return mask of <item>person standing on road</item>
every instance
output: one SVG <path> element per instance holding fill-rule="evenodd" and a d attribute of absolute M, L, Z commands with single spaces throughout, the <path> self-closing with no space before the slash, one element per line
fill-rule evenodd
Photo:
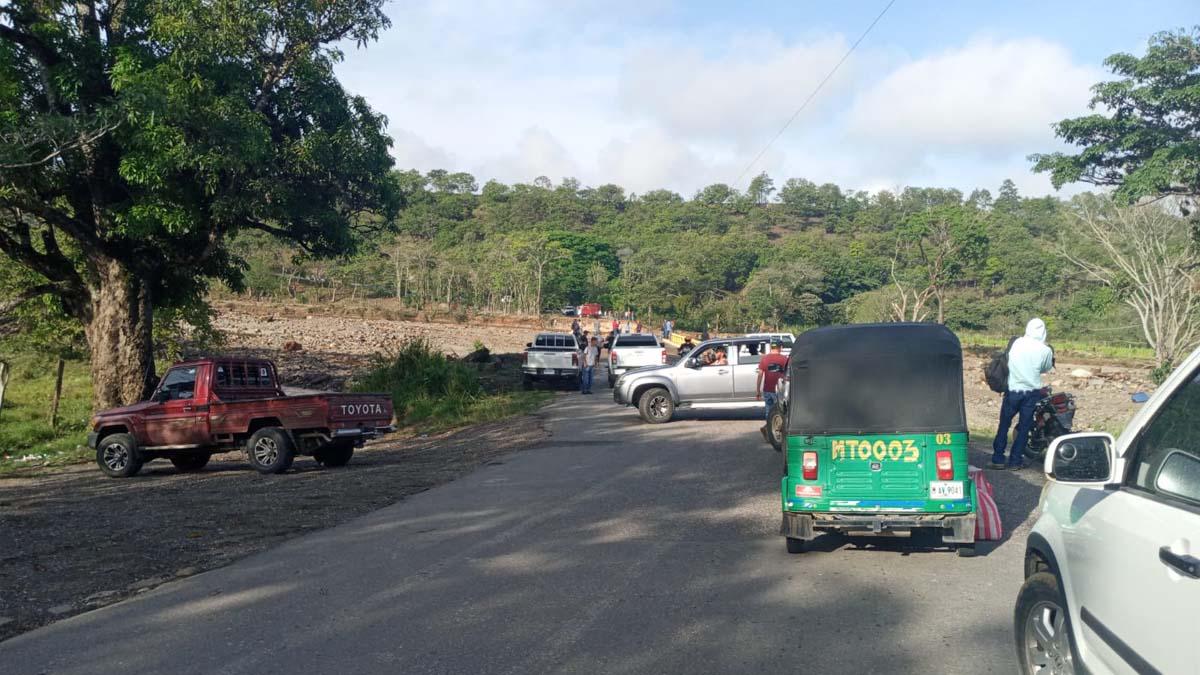
<path fill-rule="evenodd" d="M 592 394 L 591 390 L 594 378 L 594 371 L 599 361 L 599 348 L 597 339 L 593 337 L 586 342 L 580 358 L 580 380 L 581 394 Z"/>
<path fill-rule="evenodd" d="M 997 433 L 994 440 L 991 469 L 1021 469 L 1024 465 L 1023 455 L 1034 420 L 1034 408 L 1041 397 L 1042 381 L 1040 376 L 1054 368 L 1054 353 L 1046 344 L 1047 333 L 1045 323 L 1038 317 L 1028 322 L 1024 336 L 1015 340 L 1008 352 L 1008 372 L 1007 389 L 1003 396 Z M 1006 463 L 1005 450 L 1013 417 L 1018 417 L 1016 434 Z"/>
<path fill-rule="evenodd" d="M 672 332 L 673 324 L 672 320 L 668 318 L 664 319 L 662 327 L 662 338 L 665 340 L 670 340 Z"/>
<path fill-rule="evenodd" d="M 764 401 L 766 418 L 769 420 L 770 413 L 778 398 L 776 390 L 777 384 L 788 364 L 788 358 L 781 353 L 781 343 L 772 341 L 769 353 L 763 356 L 758 365 L 757 380 L 756 384 L 757 398 Z M 765 423 L 760 430 L 764 438 L 768 438 L 768 429 Z M 780 366 L 778 372 L 773 372 L 770 367 L 772 365 Z"/>

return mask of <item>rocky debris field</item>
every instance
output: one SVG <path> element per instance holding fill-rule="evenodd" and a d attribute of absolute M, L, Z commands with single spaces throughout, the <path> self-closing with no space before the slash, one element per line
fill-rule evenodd
<path fill-rule="evenodd" d="M 1128 422 L 1140 405 L 1131 401 L 1131 395 L 1136 392 L 1153 392 L 1155 386 L 1149 381 L 1149 368 L 1124 365 L 1102 365 L 1073 363 L 1069 357 L 1064 357 L 1053 372 L 1043 378 L 1056 391 L 1072 393 L 1076 399 L 1077 410 L 1074 421 L 1074 431 L 1091 430 L 1117 432 Z M 997 426 L 1001 396 L 991 391 L 982 377 L 986 358 L 969 354 L 964 357 L 965 395 L 969 427 L 978 430 L 991 430 Z"/>
<path fill-rule="evenodd" d="M 540 328 L 532 323 L 526 326 L 440 323 L 324 315 L 312 313 L 295 316 L 263 306 L 236 306 L 223 308 L 214 325 L 226 333 L 230 350 L 276 359 L 284 382 L 291 386 L 318 389 L 339 389 L 355 370 L 369 364 L 372 355 L 392 351 L 407 340 L 422 338 L 447 354 L 467 355 L 479 340 L 495 354 L 517 354 Z M 1056 391 L 1070 392 L 1077 397 L 1076 429 L 1118 431 L 1139 407 L 1129 399 L 1132 392 L 1153 392 L 1148 367 L 1119 364 L 1080 363 L 1066 355 L 1046 380 Z M 963 362 L 968 423 L 975 430 L 994 429 L 999 412 L 1000 396 L 990 391 L 983 379 L 984 355 L 967 353 Z M 557 330 L 565 330 L 571 319 L 556 318 Z M 299 343 L 301 350 L 283 351 L 286 342 Z M 318 312 L 318 307 L 303 311 Z"/>
<path fill-rule="evenodd" d="M 152 461 L 135 479 L 109 479 L 91 465 L 76 465 L 45 476 L 0 479 L 0 640 L 77 613 L 114 603 L 175 578 L 192 575 L 227 563 L 312 530 L 327 528 L 451 480 L 483 464 L 502 463 L 506 454 L 538 444 L 548 437 L 538 417 L 524 417 L 429 437 L 381 440 L 357 451 L 349 466 L 326 470 L 308 457 L 297 458 L 294 470 L 277 476 L 255 474 L 239 452 L 216 455 L 200 473 L 179 473 L 165 460 Z"/>

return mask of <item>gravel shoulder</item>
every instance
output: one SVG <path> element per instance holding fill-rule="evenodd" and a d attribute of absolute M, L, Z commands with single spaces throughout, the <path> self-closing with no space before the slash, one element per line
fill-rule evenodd
<path fill-rule="evenodd" d="M 289 474 L 265 476 L 252 471 L 239 453 L 217 455 L 203 472 L 179 475 L 167 461 L 152 461 L 136 479 L 115 480 L 104 477 L 91 465 L 79 465 L 48 475 L 0 480 L 0 640 L 80 612 L 111 604 L 170 580 L 212 569 L 302 534 L 335 525 L 455 479 L 481 465 L 502 463 L 507 454 L 536 445 L 548 437 L 538 416 L 528 416 L 423 438 L 383 439 L 359 450 L 347 468 L 323 469 L 310 458 L 299 458 Z"/>

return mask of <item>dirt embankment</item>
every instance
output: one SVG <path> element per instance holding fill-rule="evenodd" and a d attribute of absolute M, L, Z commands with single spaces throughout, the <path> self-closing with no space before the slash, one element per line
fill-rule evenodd
<path fill-rule="evenodd" d="M 524 318 L 473 317 L 469 323 L 391 319 L 378 307 L 277 307 L 247 303 L 221 305 L 215 325 L 227 333 L 229 349 L 277 359 L 284 382 L 297 387 L 338 389 L 353 371 L 369 363 L 372 354 L 385 353 L 414 338 L 423 338 L 445 353 L 463 355 L 472 351 L 477 340 L 496 353 L 517 354 L 539 329 L 567 330 L 571 319 L 560 317 L 542 319 Z M 1128 363 L 1104 363 L 1093 359 L 1075 361 L 1067 354 L 1045 381 L 1057 391 L 1071 391 L 1077 398 L 1076 429 L 1118 431 L 1138 409 L 1129 396 L 1137 391 L 1152 392 L 1155 386 L 1149 382 L 1149 367 Z M 988 389 L 982 375 L 985 355 L 969 353 L 964 358 L 964 383 L 969 426 L 978 430 L 993 429 L 997 423 L 1000 397 Z M 281 351 L 287 341 L 298 342 L 304 349 L 296 352 Z M 596 320 L 586 319 L 583 327 L 591 329 Z M 362 317 L 347 316 L 343 313 L 358 311 Z"/>
<path fill-rule="evenodd" d="M 1155 388 L 1149 379 L 1149 368 L 1130 365 L 1100 365 L 1090 361 L 1087 365 L 1075 363 L 1068 357 L 1064 357 L 1044 380 L 1056 390 L 1075 394 L 1077 407 L 1074 428 L 1078 431 L 1090 430 L 1119 431 L 1140 407 L 1129 398 L 1135 392 L 1152 392 Z M 994 429 L 998 421 L 1000 396 L 989 389 L 983 379 L 983 368 L 986 362 L 983 357 L 967 354 L 964 358 L 965 395 L 969 427 L 980 430 Z"/>

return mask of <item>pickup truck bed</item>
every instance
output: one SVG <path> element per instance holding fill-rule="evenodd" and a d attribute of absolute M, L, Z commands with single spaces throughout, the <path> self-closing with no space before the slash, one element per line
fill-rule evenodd
<path fill-rule="evenodd" d="M 616 336 L 609 353 L 609 370 L 608 379 L 610 388 L 619 376 L 633 369 L 642 367 L 663 365 L 667 362 L 666 351 L 659 341 L 657 337 L 651 334 L 621 334 Z"/>
<path fill-rule="evenodd" d="M 543 333 L 537 335 L 534 341 L 528 345 L 523 355 L 524 360 L 522 365 L 523 385 L 530 389 L 536 381 L 548 379 L 576 379 L 579 375 L 579 347 L 573 335 L 569 333 Z"/>

